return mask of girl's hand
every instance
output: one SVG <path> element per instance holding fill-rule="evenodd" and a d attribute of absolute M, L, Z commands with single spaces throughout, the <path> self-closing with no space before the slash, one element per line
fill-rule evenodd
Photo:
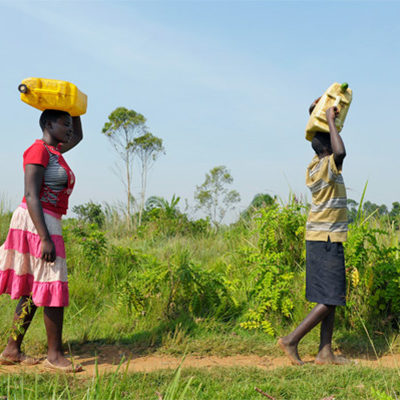
<path fill-rule="evenodd" d="M 331 121 L 333 122 L 338 116 L 339 115 L 339 111 L 337 107 L 331 107 L 327 109 L 326 113 L 326 117 L 328 122 Z"/>
<path fill-rule="evenodd" d="M 55 246 L 53 242 L 50 238 L 46 239 L 41 240 L 41 259 L 47 262 L 54 262 L 56 258 L 56 255 Z"/>

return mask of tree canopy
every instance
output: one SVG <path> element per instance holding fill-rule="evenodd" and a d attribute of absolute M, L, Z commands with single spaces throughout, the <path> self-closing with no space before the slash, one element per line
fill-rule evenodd
<path fill-rule="evenodd" d="M 141 114 L 133 110 L 129 110 L 124 107 L 118 107 L 108 116 L 108 120 L 104 125 L 102 132 L 104 134 L 108 137 L 115 150 L 120 157 L 124 165 L 125 172 L 123 181 L 127 194 L 127 216 L 129 221 L 131 220 L 132 210 L 132 205 L 134 201 L 131 188 L 132 187 L 133 171 L 133 160 L 135 152 L 135 139 L 147 133 L 146 118 Z"/>
<path fill-rule="evenodd" d="M 232 185 L 233 179 L 226 166 L 216 166 L 207 173 L 205 180 L 202 185 L 196 187 L 195 195 L 194 196 L 196 203 L 196 209 L 203 210 L 203 211 L 217 227 L 222 222 L 227 212 L 228 211 L 234 209 L 236 203 L 240 202 L 240 194 L 235 190 L 228 190 L 227 185 Z"/>

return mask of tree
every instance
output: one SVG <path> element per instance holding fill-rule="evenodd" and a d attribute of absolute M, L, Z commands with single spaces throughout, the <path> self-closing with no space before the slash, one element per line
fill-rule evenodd
<path fill-rule="evenodd" d="M 240 194 L 235 190 L 230 190 L 225 186 L 232 184 L 233 179 L 226 166 L 218 166 L 211 169 L 209 173 L 207 173 L 204 183 L 200 186 L 196 186 L 194 197 L 197 204 L 196 209 L 202 209 L 206 215 L 210 217 L 211 221 L 217 226 L 221 223 L 228 211 L 235 208 L 235 204 L 240 201 Z"/>
<path fill-rule="evenodd" d="M 248 218 L 256 211 L 262 208 L 270 206 L 274 204 L 276 200 L 276 196 L 272 197 L 271 195 L 267 194 L 260 193 L 255 195 L 252 201 L 248 207 L 241 214 L 241 218 L 247 219 Z"/>
<path fill-rule="evenodd" d="M 393 219 L 398 218 L 400 215 L 400 203 L 398 202 L 393 202 L 392 204 L 392 208 L 389 215 L 390 215 L 390 218 Z"/>
<path fill-rule="evenodd" d="M 141 225 L 141 221 L 145 200 L 145 195 L 147 184 L 147 180 L 148 172 L 152 165 L 160 154 L 165 152 L 162 139 L 157 137 L 153 135 L 149 132 L 147 132 L 141 136 L 134 139 L 132 144 L 135 153 L 138 157 L 140 162 L 141 170 L 141 194 L 140 198 L 139 219 L 139 226 Z"/>
<path fill-rule="evenodd" d="M 125 179 L 122 179 L 127 193 L 127 215 L 129 223 L 131 223 L 131 211 L 134 198 L 132 194 L 133 162 L 134 154 L 135 150 L 134 139 L 143 135 L 147 132 L 146 121 L 145 117 L 141 114 L 133 110 L 129 110 L 124 107 L 119 107 L 112 112 L 108 117 L 108 122 L 105 123 L 102 131 L 109 139 L 115 150 L 120 157 L 124 165 L 125 171 Z"/>
<path fill-rule="evenodd" d="M 398 231 L 400 224 L 400 203 L 396 201 L 392 203 L 392 207 L 388 215 L 390 220 L 394 225 L 395 229 L 397 229 Z"/>
<path fill-rule="evenodd" d="M 174 194 L 169 202 L 165 198 L 157 196 L 152 196 L 147 199 L 146 204 L 146 211 L 150 211 L 154 209 L 162 209 L 165 213 L 168 218 L 175 218 L 179 213 L 178 204 L 180 200 L 180 197 Z"/>
<path fill-rule="evenodd" d="M 386 215 L 388 212 L 387 206 L 383 204 L 384 205 L 379 205 L 371 202 L 369 201 L 365 201 L 363 205 L 363 210 L 366 215 L 370 215 L 374 213 L 375 215 L 375 213 L 378 215 Z"/>
<path fill-rule="evenodd" d="M 348 200 L 347 198 L 348 217 L 349 224 L 355 221 L 357 217 L 358 209 L 358 202 L 354 200 L 349 198 Z"/>
<path fill-rule="evenodd" d="M 79 219 L 89 223 L 93 223 L 97 224 L 101 228 L 103 225 L 105 220 L 105 216 L 101 205 L 90 201 L 88 203 L 80 205 L 75 206 L 71 209 L 77 215 Z"/>

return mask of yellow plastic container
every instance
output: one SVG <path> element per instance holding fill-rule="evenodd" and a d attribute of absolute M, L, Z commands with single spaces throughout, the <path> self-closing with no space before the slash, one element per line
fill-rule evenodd
<path fill-rule="evenodd" d="M 342 129 L 352 100 L 352 90 L 348 88 L 348 84 L 346 83 L 341 84 L 337 83 L 333 83 L 327 90 L 320 99 L 310 116 L 306 129 L 306 139 L 310 141 L 313 139 L 315 132 L 325 132 L 329 133 L 329 128 L 326 117 L 326 113 L 327 109 L 333 106 L 337 107 L 339 111 L 339 116 L 334 120 L 339 133 Z"/>
<path fill-rule="evenodd" d="M 87 105 L 87 96 L 82 92 L 73 84 L 69 82 L 59 80 L 38 78 L 34 78 L 30 78 L 24 79 L 18 87 L 18 89 L 21 93 L 21 100 L 26 103 L 40 110 L 51 109 L 66 111 L 72 116 L 78 116 L 86 113 Z"/>

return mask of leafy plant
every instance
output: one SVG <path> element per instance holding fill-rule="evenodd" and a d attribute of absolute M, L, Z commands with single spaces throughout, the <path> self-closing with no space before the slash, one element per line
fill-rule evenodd
<path fill-rule="evenodd" d="M 105 216 L 101 205 L 91 201 L 85 204 L 75 206 L 71 209 L 77 215 L 79 219 L 86 223 L 97 224 L 100 229 L 103 225 L 105 220 Z"/>
<path fill-rule="evenodd" d="M 397 244 L 392 245 L 387 243 L 390 233 L 386 230 L 373 228 L 368 221 L 363 223 L 351 225 L 348 240 L 345 246 L 346 263 L 349 276 L 349 282 L 347 296 L 347 306 L 345 312 L 345 318 L 351 326 L 357 327 L 360 313 L 370 326 L 378 327 L 386 324 L 400 313 L 400 262 L 399 253 L 400 249 Z"/>
<path fill-rule="evenodd" d="M 143 236 L 166 237 L 181 235 L 194 234 L 194 235 L 207 233 L 210 227 L 210 223 L 208 219 L 201 219 L 193 221 L 189 219 L 187 215 L 183 213 L 179 210 L 178 205 L 180 198 L 173 195 L 170 201 L 158 196 L 153 196 L 148 199 L 146 203 L 146 209 L 142 219 L 144 223 L 138 233 Z"/>
<path fill-rule="evenodd" d="M 75 239 L 76 237 L 78 243 L 82 250 L 84 258 L 88 261 L 89 266 L 100 263 L 101 258 L 105 256 L 105 252 L 107 245 L 107 240 L 104 232 L 99 229 L 97 224 L 89 224 L 85 225 L 79 224 L 70 228 L 68 227 L 64 228 L 64 232 L 65 236 L 70 239 L 71 234 Z"/>
<path fill-rule="evenodd" d="M 266 208 L 260 209 L 254 219 L 256 223 L 255 231 L 258 236 L 258 247 L 247 246 L 241 249 L 245 264 L 248 269 L 253 288 L 249 294 L 252 306 L 245 315 L 246 321 L 241 323 L 241 327 L 248 329 L 255 329 L 260 328 L 270 335 L 274 335 L 277 329 L 273 323 L 272 314 L 280 315 L 285 319 L 290 319 L 295 305 L 292 289 L 296 270 L 302 269 L 304 264 L 304 236 L 305 216 L 302 205 L 293 198 L 291 202 L 285 207 L 274 204 Z"/>
<path fill-rule="evenodd" d="M 130 312 L 137 316 L 148 314 L 155 302 L 161 303 L 161 311 L 164 317 L 168 319 L 177 317 L 184 314 L 194 317 L 204 317 L 209 315 L 218 316 L 226 318 L 227 314 L 233 315 L 236 304 L 231 291 L 225 284 L 224 278 L 220 273 L 205 270 L 191 260 L 190 251 L 178 249 L 167 263 L 160 263 L 153 259 L 153 263 L 147 264 L 146 268 L 141 268 L 133 271 L 120 283 L 119 290 L 120 295 L 118 301 L 120 305 L 128 308 Z"/>
<path fill-rule="evenodd" d="M 393 400 L 395 399 L 386 393 L 382 391 L 371 388 L 371 393 L 373 397 L 374 400 Z"/>

